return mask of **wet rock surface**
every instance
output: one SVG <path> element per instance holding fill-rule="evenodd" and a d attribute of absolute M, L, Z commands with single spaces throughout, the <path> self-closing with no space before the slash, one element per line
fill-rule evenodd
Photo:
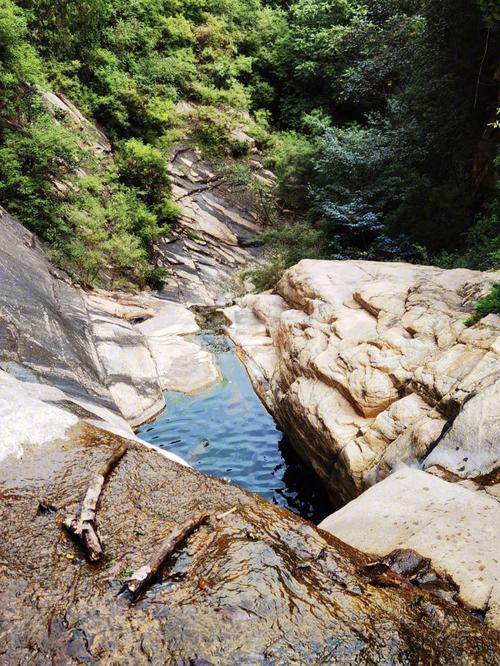
<path fill-rule="evenodd" d="M 3 463 L 0 473 L 1 512 L 0 587 L 2 593 L 0 659 L 5 664 L 212 664 L 216 665 L 263 664 L 392 664 L 498 664 L 498 635 L 462 611 L 409 584 L 398 587 L 376 585 L 362 571 L 370 560 L 330 535 L 236 487 L 182 467 L 138 443 L 128 442 L 129 449 L 105 484 L 96 520 L 105 551 L 104 562 L 92 566 L 61 524 L 64 517 L 75 512 L 94 474 L 124 440 L 81 421 L 53 443 L 26 447 L 22 466 L 13 456 Z M 132 603 L 119 594 L 125 580 L 146 562 L 171 530 L 198 511 L 210 513 L 210 521 L 180 545 L 142 597 Z"/>

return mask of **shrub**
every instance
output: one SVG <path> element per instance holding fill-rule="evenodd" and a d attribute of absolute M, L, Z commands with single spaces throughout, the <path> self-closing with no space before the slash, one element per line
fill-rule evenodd
<path fill-rule="evenodd" d="M 160 150 L 151 145 L 143 143 L 140 139 L 129 139 L 121 146 L 116 158 L 120 178 L 125 184 L 137 188 L 147 203 L 160 203 L 164 196 L 170 192 L 170 181 L 167 169 L 167 161 Z"/>
<path fill-rule="evenodd" d="M 467 325 L 471 325 L 477 322 L 484 317 L 490 314 L 500 314 L 500 283 L 494 285 L 488 294 L 487 294 L 477 302 L 474 309 L 474 314 L 466 321 Z"/>
<path fill-rule="evenodd" d="M 268 155 L 267 163 L 274 171 L 278 179 L 279 193 L 287 205 L 294 208 L 303 209 L 307 208 L 309 197 L 308 187 L 313 175 L 313 167 L 316 148 L 311 139 L 294 131 L 290 131 L 278 135 Z"/>
<path fill-rule="evenodd" d="M 59 233 L 64 233 L 64 224 L 61 218 L 62 194 L 57 190 L 68 188 L 75 172 L 83 167 L 89 158 L 82 149 L 79 135 L 61 125 L 56 124 L 49 115 L 43 115 L 20 131 L 4 130 L 3 143 L 0 147 L 0 195 L 3 200 L 9 202 L 9 209 L 15 214 L 31 229 L 38 232 L 46 239 L 55 240 Z"/>
<path fill-rule="evenodd" d="M 265 260 L 253 266 L 249 269 L 242 272 L 240 277 L 244 280 L 250 280 L 258 292 L 267 290 L 273 288 L 280 278 L 286 267 L 283 256 L 278 252 L 270 252 Z"/>

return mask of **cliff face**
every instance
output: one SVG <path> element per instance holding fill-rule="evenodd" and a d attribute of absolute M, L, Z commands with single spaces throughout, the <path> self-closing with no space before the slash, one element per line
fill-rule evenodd
<path fill-rule="evenodd" d="M 256 201 L 248 192 L 248 188 L 231 182 L 212 164 L 203 159 L 199 150 L 181 146 L 175 151 L 169 166 L 169 170 L 173 185 L 172 196 L 182 210 L 179 222 L 171 236 L 159 239 L 155 245 L 156 258 L 159 263 L 169 269 L 170 274 L 165 283 L 163 293 L 168 299 L 191 305 L 224 305 L 233 298 L 239 272 L 262 255 L 262 248 L 251 247 L 252 241 L 262 228 Z M 274 175 L 264 169 L 259 155 L 255 154 L 249 163 L 254 178 L 271 185 Z"/>
<path fill-rule="evenodd" d="M 346 507 L 341 527 L 334 516 L 322 525 L 365 551 L 382 553 L 419 542 L 418 551 L 433 557 L 441 568 L 459 578 L 466 597 L 475 607 L 490 611 L 500 598 L 498 566 L 495 562 L 495 521 L 500 521 L 498 475 L 500 457 L 498 408 L 500 392 L 500 317 L 491 315 L 470 329 L 463 324 L 476 299 L 499 279 L 497 275 L 461 270 L 447 271 L 430 267 L 385 263 L 303 261 L 285 273 L 274 294 L 244 297 L 239 304 L 224 311 L 231 324 L 229 330 L 260 394 L 302 456 L 313 466 L 339 507 L 375 484 L 389 478 L 357 501 L 356 518 Z M 460 495 L 466 491 L 472 504 L 482 498 L 472 531 L 461 533 L 468 504 Z M 405 465 L 415 468 L 400 483 L 391 500 L 391 475 Z M 380 543 L 369 536 L 373 531 L 363 521 L 363 516 L 377 514 Z M 453 548 L 436 548 L 440 539 L 451 539 L 462 558 L 451 556 Z M 432 520 L 435 530 L 421 534 L 421 539 L 411 538 Z M 454 514 L 443 508 L 443 496 L 456 505 Z M 427 487 L 428 501 L 420 502 L 421 486 Z M 490 613 L 491 622 L 498 622 L 498 607 Z M 394 521 L 387 520 L 397 506 L 401 510 Z M 414 530 L 401 529 L 414 519 Z"/>

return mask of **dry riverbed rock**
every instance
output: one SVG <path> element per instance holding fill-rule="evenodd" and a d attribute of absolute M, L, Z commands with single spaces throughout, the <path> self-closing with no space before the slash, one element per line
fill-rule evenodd
<path fill-rule="evenodd" d="M 457 483 L 450 483 L 433 475 L 415 469 L 405 468 L 393 474 L 323 521 L 320 526 L 356 548 L 377 556 L 384 556 L 398 548 L 410 548 L 431 559 L 434 568 L 444 575 L 449 575 L 459 587 L 460 597 L 468 605 L 484 614 L 486 622 L 500 629 L 500 568 L 499 543 L 500 506 L 497 500 L 487 494 Z"/>
<path fill-rule="evenodd" d="M 23 460 L 9 454 L 0 468 L 0 592 L 0 662 L 8 664 L 136 664 L 236 666 L 246 664 L 275 666 L 343 664 L 410 664 L 493 665 L 500 659 L 498 635 L 461 608 L 451 606 L 398 576 L 372 577 L 369 558 L 295 516 L 225 482 L 199 474 L 132 439 L 124 439 L 81 419 L 67 419 L 61 405 L 53 407 L 59 430 L 34 441 L 17 429 Z M 62 526 L 63 519 L 75 513 L 97 471 L 124 442 L 129 448 L 105 483 L 97 512 L 97 528 L 106 555 L 99 564 L 89 564 L 80 546 Z M 182 542 L 134 604 L 121 592 L 125 581 L 146 563 L 169 533 L 198 511 L 210 514 L 210 521 Z M 4 416 L 13 420 L 28 413 Z"/>
<path fill-rule="evenodd" d="M 475 301 L 498 280 L 497 274 L 390 263 L 304 260 L 285 273 L 274 293 L 245 297 L 224 312 L 230 322 L 229 333 L 239 347 L 257 390 L 302 456 L 312 464 L 338 505 L 352 499 L 368 487 L 390 475 L 401 464 L 416 464 L 426 459 L 445 430 L 446 434 L 428 460 L 427 467 L 439 465 L 463 478 L 491 475 L 499 465 L 498 422 L 498 394 L 500 383 L 500 316 L 491 316 L 470 329 L 464 323 Z"/>

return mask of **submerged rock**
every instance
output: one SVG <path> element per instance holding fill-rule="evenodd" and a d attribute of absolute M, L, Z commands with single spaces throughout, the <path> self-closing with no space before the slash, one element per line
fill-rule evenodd
<path fill-rule="evenodd" d="M 325 532 L 243 490 L 179 465 L 138 442 L 129 441 L 129 449 L 106 482 L 97 513 L 98 531 L 105 550 L 105 560 L 95 566 L 87 563 L 85 556 L 60 523 L 78 507 L 94 474 L 125 439 L 81 421 L 50 443 L 25 446 L 22 466 L 13 455 L 0 467 L 1 529 L 0 587 L 2 591 L 0 660 L 9 664 L 162 664 L 277 665 L 382 663 L 497 664 L 500 656 L 496 633 L 480 624 L 470 615 L 409 584 L 402 586 L 379 586 L 362 572 L 370 560 Z M 210 521 L 178 546 L 157 577 L 135 604 L 119 593 L 125 580 L 146 563 L 170 531 L 199 511 L 210 513 Z"/>

